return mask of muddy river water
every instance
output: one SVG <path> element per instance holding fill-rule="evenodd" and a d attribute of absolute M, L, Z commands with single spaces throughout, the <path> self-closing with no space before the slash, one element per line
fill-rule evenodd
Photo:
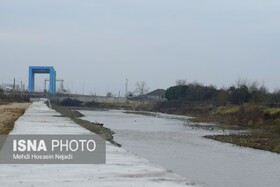
<path fill-rule="evenodd" d="M 84 119 L 94 122 L 103 123 L 105 127 L 112 129 L 115 133 L 114 140 L 122 145 L 125 149 L 167 169 L 186 177 L 194 182 L 207 187 L 280 187 L 280 154 L 246 148 L 203 138 L 204 135 L 210 135 L 220 133 L 198 128 L 193 128 L 185 124 L 187 118 L 163 114 L 157 114 L 157 116 L 147 116 L 135 114 L 127 114 L 122 111 L 116 110 L 110 110 L 108 111 L 79 111 L 85 115 Z"/>

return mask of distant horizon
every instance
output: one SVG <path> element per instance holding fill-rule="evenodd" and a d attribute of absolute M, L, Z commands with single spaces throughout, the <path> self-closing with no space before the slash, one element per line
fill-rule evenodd
<path fill-rule="evenodd" d="M 177 85 L 176 85 L 176 81 L 181 80 L 185 80 L 186 82 L 185 86 L 186 85 L 193 84 L 199 84 L 205 86 L 213 86 L 218 89 L 228 89 L 232 86 L 238 87 L 238 81 L 240 81 L 242 85 L 245 83 L 245 85 L 249 85 L 253 83 L 257 83 L 257 86 L 260 87 L 264 86 L 267 90 L 268 92 L 272 93 L 280 90 L 280 88 L 269 89 L 265 84 L 264 82 L 260 82 L 253 80 L 244 79 L 239 77 L 239 78 L 235 80 L 232 84 L 225 86 L 219 87 L 214 84 L 204 84 L 203 82 L 191 81 L 190 82 L 184 79 L 179 79 L 175 80 L 173 85 L 171 85 L 166 88 L 159 88 L 149 89 L 149 87 L 148 86 L 148 91 L 145 93 L 149 93 L 159 89 L 167 90 L 169 88 L 175 86 L 179 86 Z M 72 94 L 92 95 L 102 96 L 106 96 L 107 93 L 110 92 L 112 93 L 114 97 L 125 97 L 124 91 L 119 93 L 115 93 L 109 90 L 104 94 L 99 94 L 91 92 L 92 93 L 86 92 L 88 93 L 81 91 L 83 92 L 74 92 L 69 89 L 70 88 L 64 88 Z M 39 87 L 37 82 L 35 85 L 35 92 L 43 92 L 44 90 L 44 88 L 39 85 Z M 0 83 L 0 89 L 2 85 L 13 85 L 13 82 L 9 83 Z M 23 82 L 22 82 L 25 87 L 26 92 L 28 89 L 28 83 L 26 84 Z M 21 85 L 21 81 L 19 82 L 16 81 L 16 85 L 20 86 Z M 133 90 L 128 90 L 128 92 L 132 92 L 135 93 L 135 89 Z M 60 83 L 57 83 L 57 90 L 59 89 Z M 47 91 L 48 89 L 48 84 L 47 86 Z M 48 75 L 44 76 L 47 77 L 48 77 Z M 36 81 L 38 82 L 37 78 Z M 43 81 L 45 79 L 44 77 Z M 125 85 L 124 88 L 125 90 Z"/>

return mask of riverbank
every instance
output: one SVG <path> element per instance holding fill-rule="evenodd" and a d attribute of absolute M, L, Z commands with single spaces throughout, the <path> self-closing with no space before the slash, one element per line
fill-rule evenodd
<path fill-rule="evenodd" d="M 52 108 L 58 112 L 64 117 L 67 117 L 74 121 L 76 123 L 88 130 L 101 136 L 106 140 L 119 147 L 121 147 L 122 146 L 113 140 L 113 136 L 114 132 L 111 130 L 105 127 L 103 127 L 103 124 L 97 123 L 93 123 L 86 120 L 80 119 L 83 115 L 77 111 L 73 109 L 65 107 L 52 104 Z"/>
<path fill-rule="evenodd" d="M 270 108 L 260 105 L 244 104 L 242 105 L 232 105 L 223 107 L 219 107 L 211 110 L 205 115 L 198 116 L 195 120 L 197 121 L 218 122 L 221 124 L 217 127 L 224 128 L 229 128 L 244 129 L 248 131 L 248 133 L 244 134 L 215 135 L 211 136 L 206 136 L 206 138 L 210 138 L 216 140 L 228 143 L 231 143 L 242 146 L 265 150 L 273 152 L 280 153 L 280 108 Z"/>
<path fill-rule="evenodd" d="M 277 153 L 280 153 L 280 108 L 270 108 L 265 106 L 259 105 L 250 104 L 246 104 L 238 105 L 232 105 L 217 107 L 209 107 L 208 109 L 204 108 L 200 110 L 203 112 L 198 112 L 199 110 L 197 107 L 195 112 L 189 111 L 189 114 L 196 117 L 191 119 L 194 122 L 212 122 L 217 123 L 217 128 L 222 129 L 244 130 L 247 133 L 233 134 L 204 136 L 207 138 L 246 147 L 257 149 L 265 150 Z"/>

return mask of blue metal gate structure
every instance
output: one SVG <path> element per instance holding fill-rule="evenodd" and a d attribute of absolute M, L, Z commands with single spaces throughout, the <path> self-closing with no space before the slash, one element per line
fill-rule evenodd
<path fill-rule="evenodd" d="M 49 93 L 51 94 L 55 94 L 56 92 L 56 72 L 53 66 L 29 66 L 29 80 L 28 91 L 30 92 L 34 92 L 35 78 L 35 74 L 48 74 L 50 75 L 49 84 Z"/>

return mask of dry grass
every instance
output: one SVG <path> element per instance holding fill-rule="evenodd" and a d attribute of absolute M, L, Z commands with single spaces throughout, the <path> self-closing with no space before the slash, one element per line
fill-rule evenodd
<path fill-rule="evenodd" d="M 31 104 L 29 103 L 9 103 L 11 104 L 6 104 L 0 105 L 0 134 L 9 134 L 9 132 L 13 129 L 14 125 L 14 123 L 19 117 L 23 115 L 25 111 L 28 107 Z"/>

